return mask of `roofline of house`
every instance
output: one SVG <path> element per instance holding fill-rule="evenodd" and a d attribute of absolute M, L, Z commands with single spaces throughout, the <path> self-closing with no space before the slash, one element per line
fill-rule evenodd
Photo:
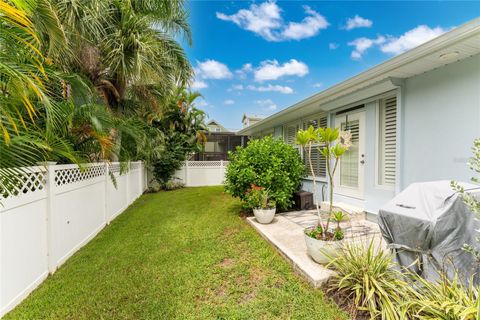
<path fill-rule="evenodd" d="M 459 27 L 452 30 L 417 47 L 392 58 L 348 79 L 296 103 L 289 107 L 237 132 L 237 134 L 243 135 L 255 128 L 266 124 L 273 121 L 278 118 L 295 111 L 305 106 L 317 101 L 328 99 L 329 96 L 337 95 L 343 91 L 355 86 L 361 83 L 381 76 L 397 68 L 404 66 L 417 60 L 427 55 L 454 44 L 464 39 L 469 37 L 473 34 L 480 31 L 480 17 L 466 23 Z"/>

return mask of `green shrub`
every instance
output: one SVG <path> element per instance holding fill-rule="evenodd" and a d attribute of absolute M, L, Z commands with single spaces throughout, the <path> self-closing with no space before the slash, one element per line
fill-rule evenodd
<path fill-rule="evenodd" d="M 251 140 L 245 148 L 238 147 L 236 152 L 229 153 L 229 158 L 230 162 L 226 170 L 225 185 L 225 190 L 234 197 L 238 197 L 245 202 L 248 191 L 252 185 L 260 186 L 269 190 L 269 195 L 281 211 L 290 208 L 293 203 L 292 198 L 293 193 L 299 188 L 301 178 L 305 171 L 305 169 L 298 152 L 291 146 L 286 144 L 279 139 L 275 139 L 271 137 L 266 137 L 260 140 Z M 252 209 L 245 203 L 245 208 Z"/>
<path fill-rule="evenodd" d="M 453 280 L 449 280 L 445 275 L 441 275 L 440 281 L 434 283 L 426 280 L 413 273 L 412 279 L 417 285 L 407 287 L 409 297 L 403 305 L 405 311 L 404 318 L 409 319 L 433 319 L 456 320 L 471 320 L 480 319 L 480 288 L 471 285 L 465 286 L 460 283 L 456 275 Z"/>
<path fill-rule="evenodd" d="M 329 285 L 329 291 L 337 291 L 337 293 L 349 298 L 353 299 L 355 306 L 358 310 L 369 312 L 371 319 L 376 318 L 388 320 L 402 319 L 401 315 L 401 311 L 399 307 L 404 298 L 403 296 L 404 290 L 407 285 L 401 272 L 396 269 L 390 253 L 375 246 L 375 241 L 371 240 L 370 244 L 364 243 L 347 243 L 338 257 L 331 260 L 328 267 L 336 271 L 336 273 Z"/>
<path fill-rule="evenodd" d="M 174 179 L 174 180 L 167 181 L 166 183 L 162 185 L 162 188 L 167 191 L 174 190 L 182 188 L 186 187 L 185 186 L 185 184 L 179 180 Z"/>

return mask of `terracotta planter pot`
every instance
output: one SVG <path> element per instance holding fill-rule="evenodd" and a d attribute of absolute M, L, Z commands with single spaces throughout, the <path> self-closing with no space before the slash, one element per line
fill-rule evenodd
<path fill-rule="evenodd" d="M 306 241 L 307 251 L 310 257 L 316 262 L 320 264 L 326 264 L 330 261 L 329 258 L 333 258 L 337 257 L 340 252 L 345 240 L 335 241 L 325 241 L 316 239 L 311 237 L 304 233 L 305 241 Z"/>
<path fill-rule="evenodd" d="M 259 223 L 266 224 L 270 223 L 273 219 L 275 215 L 276 209 L 277 208 L 273 208 L 271 209 L 253 209 L 254 214 L 256 219 Z"/>

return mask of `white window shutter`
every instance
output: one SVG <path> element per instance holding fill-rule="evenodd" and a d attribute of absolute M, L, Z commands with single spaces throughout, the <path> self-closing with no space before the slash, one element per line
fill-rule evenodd
<path fill-rule="evenodd" d="M 397 111 L 397 106 L 396 97 L 391 97 L 382 100 L 379 112 L 379 165 L 379 185 L 395 186 L 396 166 L 396 155 L 397 119 L 396 115 Z"/>
<path fill-rule="evenodd" d="M 326 161 L 325 157 L 321 154 L 317 146 L 312 146 L 311 153 L 311 159 L 314 172 L 316 177 L 319 178 L 325 178 L 326 176 Z M 311 177 L 311 173 L 310 164 L 308 160 L 308 151 L 304 149 L 304 162 L 306 169 L 307 175 Z"/>
<path fill-rule="evenodd" d="M 291 144 L 291 145 L 295 144 L 295 140 L 297 132 L 297 125 L 288 125 L 286 129 L 286 135 L 285 140 L 287 144 Z"/>

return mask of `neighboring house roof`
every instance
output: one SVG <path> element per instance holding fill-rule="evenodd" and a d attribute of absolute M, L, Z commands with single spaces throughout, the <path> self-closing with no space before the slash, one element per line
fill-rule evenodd
<path fill-rule="evenodd" d="M 384 62 L 370 69 L 303 100 L 277 113 L 239 131 L 238 134 L 247 135 L 279 125 L 319 111 L 328 111 L 338 107 L 339 102 L 346 104 L 365 99 L 379 91 L 387 92 L 396 88 L 400 85 L 403 79 L 409 78 L 466 58 L 480 53 L 480 17 L 419 46 Z"/>
<path fill-rule="evenodd" d="M 242 119 L 242 123 L 247 118 L 251 120 L 261 120 L 267 117 L 262 115 L 250 114 L 244 113 Z"/>
<path fill-rule="evenodd" d="M 220 132 L 231 132 L 231 131 L 227 129 L 223 126 L 219 122 L 214 119 L 211 120 L 207 122 L 207 127 L 209 127 L 213 125 L 213 126 L 217 126 L 218 127 L 223 131 Z"/>

